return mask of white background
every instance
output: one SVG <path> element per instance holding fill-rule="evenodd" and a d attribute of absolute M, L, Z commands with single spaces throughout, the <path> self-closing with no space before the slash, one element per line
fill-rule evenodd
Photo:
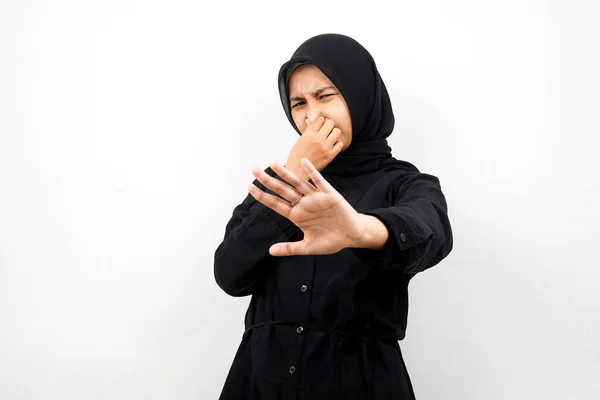
<path fill-rule="evenodd" d="M 173 400 L 216 399 L 241 338 L 243 317 L 249 298 L 228 298 L 213 281 L 213 257 L 233 208 L 246 197 L 252 167 L 285 160 L 297 136 L 283 114 L 277 91 L 277 71 L 302 41 L 318 33 L 335 32 L 353 36 L 373 54 L 389 90 L 396 115 L 396 129 L 390 140 L 394 155 L 441 179 L 455 233 L 455 249 L 445 261 L 411 281 L 408 337 L 401 343 L 418 400 L 600 399 L 600 211 L 600 139 L 600 4 L 596 1 L 371 1 L 233 2 L 169 1 L 5 1 L 0 2 L 0 399 L 113 400 Z"/>

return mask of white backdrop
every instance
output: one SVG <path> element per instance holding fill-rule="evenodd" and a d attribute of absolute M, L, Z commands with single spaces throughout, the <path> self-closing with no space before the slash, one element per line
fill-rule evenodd
<path fill-rule="evenodd" d="M 401 344 L 419 400 L 600 399 L 600 217 L 599 162 L 600 98 L 600 3 L 594 0 L 530 1 L 334 1 L 272 2 L 134 1 L 3 0 L 0 4 L 0 400 L 27 399 L 188 400 L 217 398 L 242 334 L 242 320 L 249 298 L 229 298 L 214 283 L 212 258 L 233 209 L 246 195 L 252 167 L 285 160 L 296 137 L 279 104 L 276 80 L 279 67 L 303 40 L 328 31 L 351 35 L 371 51 L 390 92 L 397 122 L 391 141 L 395 156 L 439 177 L 448 200 L 455 237 L 454 251 L 444 262 L 412 280 L 408 336 Z"/>

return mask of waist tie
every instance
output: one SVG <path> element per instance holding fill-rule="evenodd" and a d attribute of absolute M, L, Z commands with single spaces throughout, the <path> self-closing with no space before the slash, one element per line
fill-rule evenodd
<path fill-rule="evenodd" d="M 366 324 L 366 330 L 362 332 L 345 332 L 322 325 L 324 324 L 308 323 L 299 323 L 295 321 L 275 320 L 259 322 L 247 326 L 244 332 L 244 337 L 252 330 L 256 328 L 275 325 L 300 326 L 317 331 L 341 336 L 342 338 L 338 344 L 341 349 L 348 339 L 355 339 L 360 345 L 360 353 L 363 376 L 365 380 L 367 390 L 368 398 L 372 399 L 373 397 L 371 389 L 372 385 L 371 375 L 369 369 L 371 362 L 370 354 L 373 339 L 380 340 L 401 340 L 395 333 L 378 333 L 369 331 L 370 325 Z"/>
<path fill-rule="evenodd" d="M 327 326 L 323 324 L 315 323 L 301 323 L 296 321 L 278 320 L 273 320 L 271 321 L 265 321 L 259 322 L 249 325 L 245 328 L 244 335 L 248 334 L 252 330 L 256 328 L 274 325 L 301 326 L 313 330 L 326 333 L 339 335 L 345 338 L 351 338 L 363 341 L 370 339 L 389 340 L 402 340 L 398 335 L 392 332 L 383 333 L 379 332 L 369 331 L 370 325 L 366 324 L 365 326 L 367 329 L 363 331 L 353 332 L 349 332 L 336 329 Z"/>

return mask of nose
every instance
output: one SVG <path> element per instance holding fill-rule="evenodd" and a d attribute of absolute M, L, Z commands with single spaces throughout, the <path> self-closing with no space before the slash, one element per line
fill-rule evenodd
<path fill-rule="evenodd" d="M 309 106 L 308 108 L 307 106 L 306 119 L 307 117 L 309 123 L 311 123 L 321 116 L 322 116 L 321 112 L 318 108 L 318 107 L 313 106 Z"/>

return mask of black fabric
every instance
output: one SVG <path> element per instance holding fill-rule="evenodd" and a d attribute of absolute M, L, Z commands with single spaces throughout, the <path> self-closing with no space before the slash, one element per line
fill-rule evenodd
<path fill-rule="evenodd" d="M 394 159 L 386 138 L 392 133 L 395 121 L 390 99 L 385 85 L 369 52 L 358 42 L 347 36 L 336 34 L 323 34 L 311 38 L 303 43 L 294 53 L 289 61 L 283 64 L 280 69 L 278 79 L 280 95 L 284 110 L 293 127 L 301 134 L 293 120 L 289 100 L 289 77 L 294 68 L 302 64 L 311 63 L 318 67 L 332 82 L 339 90 L 346 101 L 351 114 L 353 136 L 351 145 L 320 172 L 327 177 L 341 176 L 346 177 L 354 176 L 382 169 L 396 169 L 417 170 L 414 166 L 408 162 Z"/>
<path fill-rule="evenodd" d="M 332 185 L 357 212 L 378 217 L 389 229 L 389 239 L 383 250 L 345 249 L 333 255 L 273 257 L 268 252 L 271 245 L 278 242 L 302 240 L 303 233 L 295 224 L 257 201 L 250 194 L 236 207 L 226 227 L 223 240 L 215 251 L 214 264 L 215 280 L 225 293 L 236 297 L 251 296 L 240 344 L 220 396 L 221 400 L 410 400 L 416 397 L 397 341 L 405 338 L 408 313 L 408 285 L 413 276 L 438 264 L 450 253 L 454 243 L 445 201 L 438 178 L 420 172 L 409 164 L 394 160 L 379 143 L 390 125 L 391 110 L 370 119 L 352 99 L 352 112 L 360 116 L 352 119 L 359 127 L 356 145 L 364 144 L 370 150 L 367 156 L 355 147 L 342 154 L 354 156 L 346 158 L 336 157 L 327 177 Z M 342 86 L 344 96 L 352 97 L 356 93 L 349 82 L 341 81 L 338 73 L 336 85 Z M 353 56 L 357 64 L 366 54 L 355 46 L 344 51 L 358 53 Z M 318 59 L 310 50 L 302 54 Z M 323 49 L 316 37 L 314 48 Z M 265 172 L 274 177 L 275 173 L 268 167 Z M 344 79 L 353 79 L 349 69 Z M 264 190 L 264 186 L 255 180 L 254 184 Z M 330 35 L 320 37 L 329 43 Z"/>

